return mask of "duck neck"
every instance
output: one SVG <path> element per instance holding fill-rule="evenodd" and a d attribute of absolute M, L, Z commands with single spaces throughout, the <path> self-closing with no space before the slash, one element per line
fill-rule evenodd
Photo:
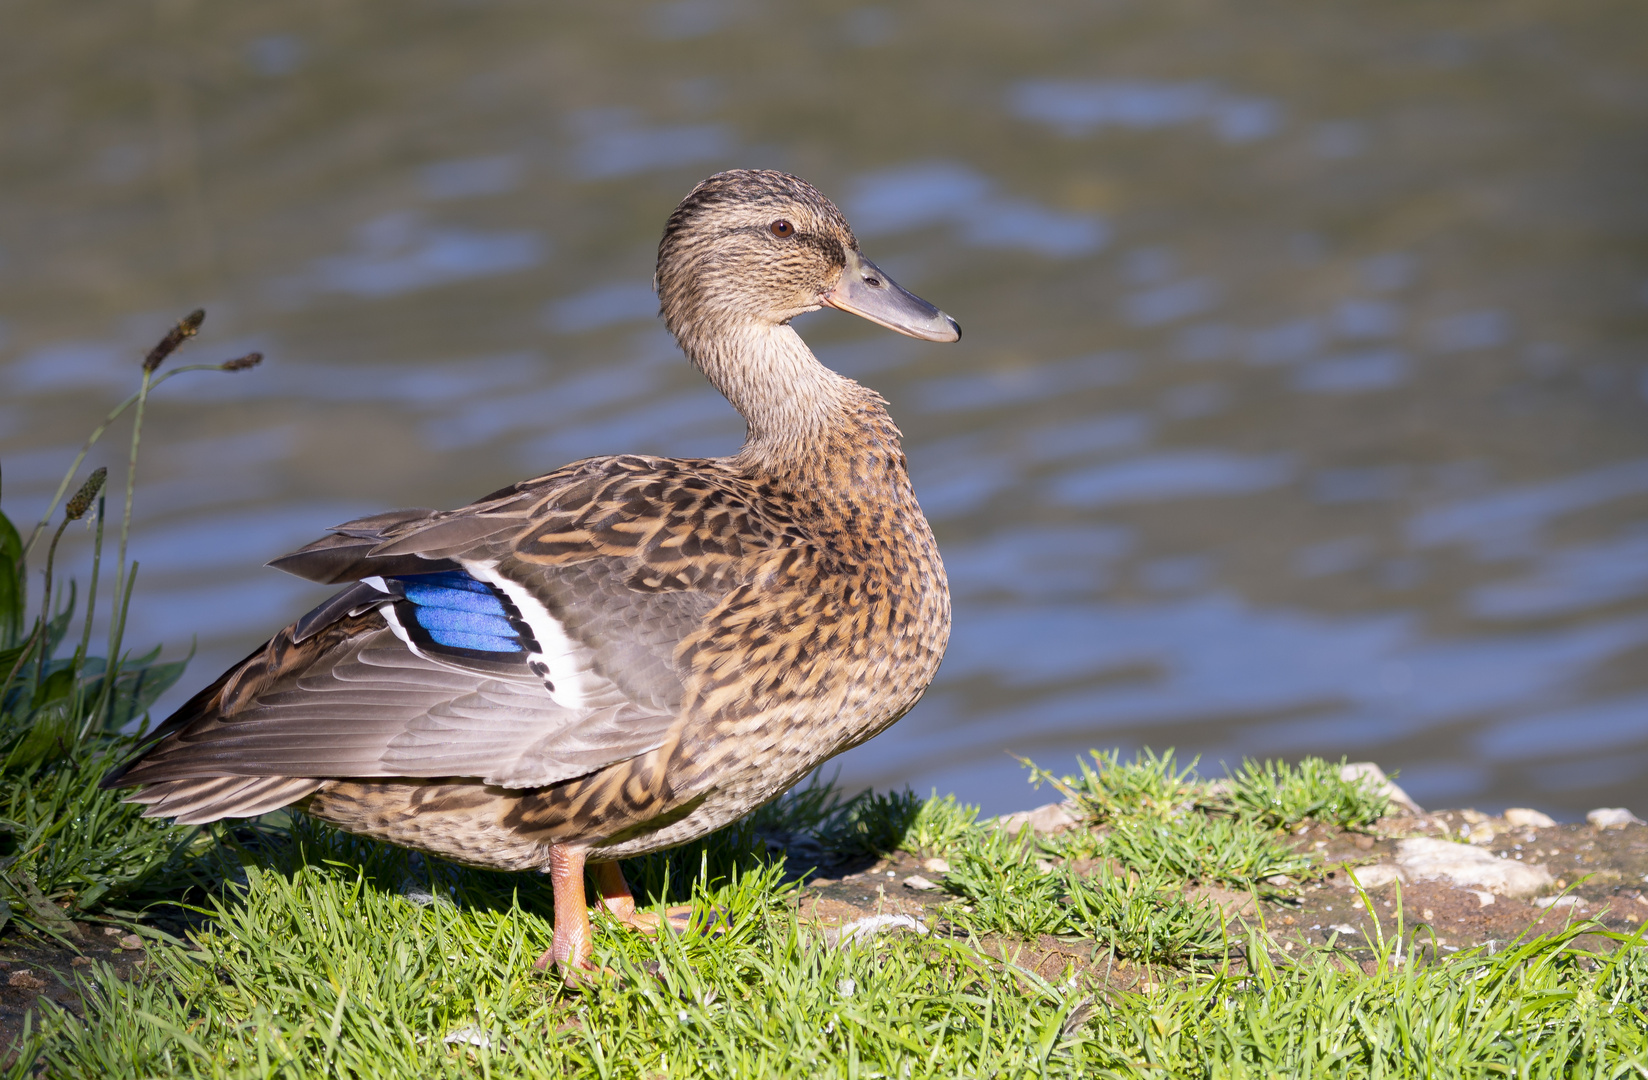
<path fill-rule="evenodd" d="M 750 321 L 717 328 L 716 332 L 682 339 L 683 348 L 711 382 L 745 418 L 749 432 L 737 458 L 745 463 L 772 472 L 810 472 L 828 457 L 846 431 L 860 425 L 865 398 L 874 398 L 857 383 L 823 366 L 791 326 Z"/>

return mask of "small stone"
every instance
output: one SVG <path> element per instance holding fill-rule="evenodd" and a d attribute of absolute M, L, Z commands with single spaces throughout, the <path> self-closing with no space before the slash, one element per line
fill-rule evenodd
<path fill-rule="evenodd" d="M 920 921 L 908 915 L 880 915 L 862 918 L 838 927 L 827 927 L 824 932 L 825 944 L 832 947 L 848 945 L 854 942 L 870 940 L 880 934 L 894 930 L 909 930 L 922 935 L 929 933 L 928 928 Z"/>
<path fill-rule="evenodd" d="M 1403 876 L 1398 867 L 1390 863 L 1382 863 L 1351 869 L 1350 874 L 1356 884 L 1364 889 L 1380 888 L 1394 881 L 1401 880 Z"/>
<path fill-rule="evenodd" d="M 92 959 L 84 956 L 76 956 L 71 959 L 70 963 L 72 967 L 83 967 L 91 965 L 93 963 Z"/>
<path fill-rule="evenodd" d="M 1229 799 L 1235 790 L 1234 784 L 1228 778 L 1221 778 L 1210 781 L 1203 786 L 1200 797 L 1207 802 Z"/>
<path fill-rule="evenodd" d="M 443 1038 L 443 1043 L 449 1045 L 469 1045 L 485 1049 L 489 1049 L 494 1045 L 494 1041 L 490 1033 L 480 1028 L 472 1026 L 464 1026 L 451 1031 Z"/>
<path fill-rule="evenodd" d="M 7 980 L 7 986 L 11 988 L 33 991 L 43 990 L 47 983 L 28 970 L 19 970 L 11 973 Z"/>
<path fill-rule="evenodd" d="M 950 865 L 946 859 L 939 857 L 932 857 L 925 859 L 922 863 L 922 868 L 930 872 L 942 874 L 946 874 L 950 872 Z"/>
<path fill-rule="evenodd" d="M 1474 809 L 1468 808 L 1460 811 L 1460 816 L 1466 823 L 1474 825 L 1488 821 L 1488 816 Z"/>
<path fill-rule="evenodd" d="M 1535 898 L 1532 902 L 1536 907 L 1550 909 L 1548 908 L 1582 907 L 1586 906 L 1582 898 L 1571 895 Z"/>
<path fill-rule="evenodd" d="M 1341 770 L 1341 779 L 1348 781 L 1362 779 L 1370 781 L 1372 786 L 1394 804 L 1413 816 L 1420 816 L 1424 813 L 1421 807 L 1402 789 L 1390 780 L 1378 765 L 1372 762 L 1347 763 Z"/>
<path fill-rule="evenodd" d="M 119 939 L 118 945 L 123 949 L 130 950 L 141 950 L 143 947 L 143 941 L 137 934 L 129 933 Z"/>
<path fill-rule="evenodd" d="M 1034 809 L 1005 815 L 997 819 L 998 826 L 1014 837 L 1028 825 L 1036 835 L 1046 835 L 1061 832 L 1076 825 L 1078 820 L 1063 803 L 1051 803 Z"/>
<path fill-rule="evenodd" d="M 1507 808 L 1503 815 L 1507 824 L 1513 827 L 1532 828 L 1548 828 L 1556 826 L 1556 822 L 1547 815 L 1537 810 L 1526 808 Z"/>
<path fill-rule="evenodd" d="M 1496 902 L 1496 897 L 1492 892 L 1481 890 L 1466 890 L 1472 893 L 1477 899 L 1480 907 L 1490 906 Z"/>
<path fill-rule="evenodd" d="M 904 887 L 918 891 L 930 891 L 938 889 L 938 885 L 926 878 L 916 875 L 912 875 L 904 879 L 903 883 Z"/>
<path fill-rule="evenodd" d="M 1419 837 L 1401 840 L 1396 864 L 1402 880 L 1423 879 L 1446 880 L 1459 887 L 1485 889 L 1500 895 L 1525 896 L 1541 891 L 1552 883 L 1552 874 L 1544 867 L 1502 859 L 1480 848 L 1439 839 Z"/>
<path fill-rule="evenodd" d="M 1344 923 L 1330 925 L 1326 928 L 1331 932 L 1335 932 L 1342 935 L 1354 935 L 1358 933 L 1358 928 L 1352 925 Z"/>
<path fill-rule="evenodd" d="M 102 931 L 104 936 L 113 937 L 122 937 L 123 931 L 117 927 L 105 926 Z"/>
<path fill-rule="evenodd" d="M 1422 912 L 1423 919 L 1428 922 L 1434 920 L 1435 917 L 1433 909 L 1425 908 Z"/>
<path fill-rule="evenodd" d="M 1623 828 L 1632 824 L 1646 824 L 1625 808 L 1598 808 L 1587 812 L 1586 819 L 1590 824 L 1600 829 Z"/>

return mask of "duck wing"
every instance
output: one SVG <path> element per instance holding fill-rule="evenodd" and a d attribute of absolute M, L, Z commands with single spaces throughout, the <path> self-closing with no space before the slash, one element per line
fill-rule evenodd
<path fill-rule="evenodd" d="M 313 580 L 352 583 L 267 643 L 168 719 L 137 759 L 104 779 L 112 787 L 220 777 L 475 777 L 507 788 L 537 787 L 584 774 L 662 746 L 678 716 L 684 688 L 675 653 L 742 577 L 743 555 L 772 541 L 772 530 L 755 521 L 735 476 L 718 475 L 715 462 L 622 457 L 582 462 L 451 512 L 399 511 L 352 522 L 273 564 Z"/>

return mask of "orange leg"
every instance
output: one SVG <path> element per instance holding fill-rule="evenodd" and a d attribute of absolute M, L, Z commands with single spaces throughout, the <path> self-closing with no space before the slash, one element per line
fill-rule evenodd
<path fill-rule="evenodd" d="M 584 885 L 584 875 L 587 853 L 583 848 L 551 847 L 549 871 L 553 890 L 555 917 L 552 946 L 534 964 L 540 970 L 547 970 L 553 962 L 570 986 L 583 978 L 579 973 L 597 971 L 591 960 L 591 929 Z M 656 914 L 637 910 L 634 898 L 618 864 L 609 861 L 595 866 L 600 902 L 616 920 L 637 931 L 650 934 L 657 931 L 662 922 Z M 676 905 L 666 910 L 663 922 L 679 933 L 690 927 L 691 905 Z"/>
<path fill-rule="evenodd" d="M 661 925 L 667 925 L 678 933 L 689 929 L 692 910 L 691 904 L 667 907 L 662 921 L 654 912 L 637 911 L 635 901 L 619 865 L 613 862 L 598 865 L 596 869 L 598 886 L 602 895 L 602 903 L 613 917 L 634 930 L 649 934 L 655 933 Z"/>
<path fill-rule="evenodd" d="M 598 889 L 601 895 L 601 902 L 614 917 L 624 921 L 635 914 L 636 906 L 633 895 L 619 865 L 615 862 L 599 863 L 595 868 Z"/>
<path fill-rule="evenodd" d="M 551 946 L 534 964 L 540 970 L 547 970 L 552 963 L 559 969 L 564 979 L 571 985 L 579 980 L 578 971 L 596 971 L 591 961 L 591 929 L 585 899 L 584 876 L 586 852 L 583 848 L 555 846 L 550 849 L 550 873 L 554 903 L 554 931 Z"/>

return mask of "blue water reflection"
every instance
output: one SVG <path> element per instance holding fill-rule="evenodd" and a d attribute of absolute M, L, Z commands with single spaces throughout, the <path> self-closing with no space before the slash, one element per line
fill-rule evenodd
<path fill-rule="evenodd" d="M 1648 695 L 1639 694 L 1609 699 L 1580 706 L 1526 717 L 1493 725 L 1476 738 L 1475 744 L 1485 756 L 1494 761 L 1538 761 L 1556 754 L 1591 753 L 1599 751 L 1625 749 L 1648 739 Z"/>
<path fill-rule="evenodd" d="M 1118 352 L 1097 354 L 1017 369 L 991 371 L 976 375 L 934 378 L 923 382 L 917 399 L 918 407 L 929 412 L 996 408 L 1004 405 L 1036 401 L 1071 391 L 1119 385 L 1128 381 L 1137 371 L 1139 359 L 1131 354 Z"/>
<path fill-rule="evenodd" d="M 886 395 L 951 574 L 956 641 L 928 698 L 893 730 L 841 759 L 846 783 L 937 785 L 999 810 L 1031 802 L 1008 748 L 1057 764 L 1090 745 L 1177 747 L 1215 762 L 1251 754 L 1356 753 L 1397 769 L 1420 800 L 1543 805 L 1571 817 L 1599 801 L 1628 802 L 1648 774 L 1648 437 L 1648 286 L 1625 250 L 1640 198 L 1630 183 L 1648 110 L 1628 94 L 1573 91 L 1633 85 L 1637 70 L 1598 42 L 1631 40 L 1632 17 L 1536 3 L 1556 52 L 1517 49 L 1510 15 L 1388 10 L 1310 21 L 1310 48 L 1243 9 L 1160 10 L 1123 28 L 1103 6 L 983 7 L 937 20 L 897 7 L 782 9 L 727 0 L 536 10 L 468 4 L 460 18 L 411 0 L 407 18 L 372 25 L 254 13 L 198 23 L 202 61 L 142 109 L 116 45 L 153 32 L 138 9 L 98 6 L 111 31 L 101 47 L 64 20 L 36 20 L 29 41 L 44 61 L 1 72 L 0 118 L 17 136 L 0 244 L 0 443 L 6 510 L 26 522 L 42 511 L 83 434 L 136 385 L 136 361 L 177 314 L 202 303 L 213 317 L 177 363 L 265 352 L 255 373 L 184 378 L 164 386 L 147 419 L 132 543 L 142 562 L 131 639 L 204 650 L 164 707 L 175 705 L 325 591 L 258 566 L 344 518 L 397 505 L 447 506 L 592 453 L 726 454 L 745 428 L 663 332 L 650 282 L 658 228 L 678 198 L 711 169 L 768 164 L 811 177 L 839 202 L 873 259 L 967 327 L 959 345 L 938 349 L 827 311 L 795 320 L 823 362 Z M 87 464 L 124 465 L 119 429 Z M 71 530 L 65 560 L 85 555 L 85 535 Z"/>
<path fill-rule="evenodd" d="M 1539 556 L 1527 576 L 1477 587 L 1466 599 L 1467 611 L 1480 618 L 1502 620 L 1546 617 L 1615 604 L 1648 593 L 1648 527 L 1638 526 L 1622 537 L 1596 543 L 1574 545 Z"/>
<path fill-rule="evenodd" d="M 1058 502 L 1090 508 L 1124 503 L 1155 502 L 1197 497 L 1235 496 L 1272 489 L 1290 482 L 1296 473 L 1295 463 L 1289 455 L 1243 455 L 1221 450 L 1194 450 L 1188 449 L 1153 453 L 1118 462 L 1072 471 L 1055 478 L 1049 490 Z"/>
<path fill-rule="evenodd" d="M 577 173 L 586 180 L 608 179 L 676 166 L 725 158 L 736 146 L 737 140 L 731 128 L 717 123 L 646 126 L 632 110 L 618 109 L 591 110 L 576 117 L 574 122 L 583 133 L 572 154 Z"/>
<path fill-rule="evenodd" d="M 1219 290 L 1214 283 L 1206 279 L 1195 278 L 1163 285 L 1129 294 L 1123 300 L 1123 314 L 1127 321 L 1137 326 L 1150 327 L 1176 321 L 1205 312 L 1217 304 Z"/>
<path fill-rule="evenodd" d="M 40 346 L 28 351 L 10 365 L 5 374 L 5 382 L 12 392 L 20 395 L 54 392 L 85 387 L 130 387 L 132 349 L 104 342 L 69 341 Z"/>
<path fill-rule="evenodd" d="M 396 212 L 376 218 L 357 229 L 352 252 L 318 258 L 304 284 L 317 291 L 342 293 L 364 298 L 385 298 L 468 280 L 530 269 L 541 263 L 549 245 L 536 233 L 523 230 L 486 231 L 430 224 L 413 212 Z"/>
<path fill-rule="evenodd" d="M 958 227 L 966 243 L 983 248 L 1021 248 L 1051 257 L 1068 258 L 1095 253 L 1109 241 L 1110 229 L 1099 216 L 1048 209 L 1028 200 L 998 195 L 994 182 L 969 167 L 949 162 L 928 162 L 863 175 L 854 180 L 844 204 L 858 234 L 867 237 L 947 223 Z"/>
<path fill-rule="evenodd" d="M 882 770 L 912 770 L 920 782 L 936 782 L 957 759 L 972 758 L 1002 785 L 1013 770 L 1010 760 L 992 766 L 984 749 L 1001 746 L 1025 754 L 1111 742 L 1106 733 L 1153 729 L 1158 745 L 1173 745 L 1177 726 L 1230 725 L 1228 753 L 1236 757 L 1244 740 L 1338 753 L 1361 753 L 1402 737 L 1468 722 L 1485 712 L 1517 711 L 1565 690 L 1594 666 L 1648 643 L 1648 619 L 1638 617 L 1561 630 L 1456 640 L 1430 638 L 1411 617 L 1398 614 L 1336 618 L 1254 607 L 1235 596 L 1217 593 L 1149 604 L 958 605 L 958 625 L 946 663 L 999 686 L 989 710 L 973 710 L 963 695 L 940 692 L 936 706 L 884 738 Z M 1640 741 L 1644 715 L 1633 700 L 1599 713 L 1601 740 Z M 945 730 L 949 761 L 920 764 L 921 743 Z M 1544 731 L 1549 747 L 1560 728 L 1540 727 L 1536 719 L 1506 729 L 1513 733 Z M 1488 735 L 1486 746 L 1515 746 L 1510 735 Z M 1290 712 L 1302 714 L 1298 720 L 1277 722 L 1259 718 Z M 1048 688 L 1072 682 L 1089 686 L 1049 692 Z M 1448 782 L 1459 785 L 1466 778 L 1455 771 Z M 998 806 L 1012 802 L 1008 788 Z"/>
<path fill-rule="evenodd" d="M 503 154 L 443 161 L 424 166 L 419 173 L 420 186 L 428 198 L 439 200 L 468 198 L 502 194 L 518 189 L 524 178 L 524 165 L 517 155 Z"/>
<path fill-rule="evenodd" d="M 1389 389 L 1403 384 L 1409 377 L 1411 362 L 1407 354 L 1400 349 L 1374 349 L 1328 357 L 1304 365 L 1295 372 L 1292 383 L 1295 388 L 1305 392 L 1347 394 Z"/>
<path fill-rule="evenodd" d="M 1412 518 L 1407 525 L 1408 540 L 1415 545 L 1465 544 L 1475 546 L 1481 552 L 1490 553 L 1507 538 L 1535 535 L 1559 517 L 1634 495 L 1648 493 L 1648 459 L 1639 459 L 1606 466 L 1546 482 L 1515 485 L 1487 495 L 1445 503 Z"/>
<path fill-rule="evenodd" d="M 561 333 L 577 334 L 623 323 L 653 319 L 658 313 L 658 301 L 649 283 L 636 281 L 615 283 L 596 287 L 581 293 L 556 301 L 546 309 L 545 316 L 547 324 Z"/>
<path fill-rule="evenodd" d="M 1281 109 L 1269 99 L 1228 94 L 1212 84 L 1197 82 L 1181 83 L 1128 80 L 1078 82 L 1032 80 L 1015 85 L 1010 96 L 1011 108 L 1021 117 L 1047 124 L 1069 137 L 1087 135 L 1109 127 L 1145 131 L 1206 122 L 1224 142 L 1243 143 L 1265 138 L 1281 127 Z"/>
<path fill-rule="evenodd" d="M 1464 312 L 1437 319 L 1427 327 L 1426 338 L 1431 347 L 1440 352 L 1456 352 L 1489 349 L 1504 343 L 1510 336 L 1509 318 L 1505 313 L 1494 310 Z"/>

